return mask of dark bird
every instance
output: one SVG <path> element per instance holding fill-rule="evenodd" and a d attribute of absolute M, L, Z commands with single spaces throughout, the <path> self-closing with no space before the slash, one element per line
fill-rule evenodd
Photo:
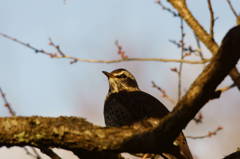
<path fill-rule="evenodd" d="M 169 113 L 168 109 L 157 99 L 149 94 L 144 92 L 139 89 L 137 82 L 133 75 L 128 71 L 124 69 L 118 69 L 109 73 L 103 70 L 103 72 L 108 78 L 109 86 L 109 90 L 105 101 L 104 108 L 104 117 L 106 126 L 110 127 L 114 126 L 118 126 L 129 125 L 142 120 L 146 118 L 152 117 L 161 118 Z M 185 138 L 182 132 L 174 143 L 178 145 L 181 152 L 179 154 L 183 156 L 181 158 L 187 159 L 191 159 L 193 158 L 189 149 Z M 173 159 L 180 158 L 169 154 L 163 154 L 163 156 L 168 159 Z"/>

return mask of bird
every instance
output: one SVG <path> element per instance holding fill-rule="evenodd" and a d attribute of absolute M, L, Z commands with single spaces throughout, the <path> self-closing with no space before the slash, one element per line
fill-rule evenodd
<path fill-rule="evenodd" d="M 150 117 L 161 118 L 168 114 L 169 110 L 156 98 L 140 89 L 134 76 L 130 72 L 123 68 L 119 68 L 111 72 L 101 71 L 108 77 L 109 88 L 104 104 L 104 111 L 103 111 L 105 123 L 107 127 L 118 127 L 132 124 Z M 183 133 L 181 133 L 174 142 L 178 146 L 180 151 L 179 153 L 182 158 L 187 159 L 193 159 L 185 138 Z M 177 159 L 181 157 L 172 156 L 172 154 L 163 153 L 161 156 L 167 159 Z"/>

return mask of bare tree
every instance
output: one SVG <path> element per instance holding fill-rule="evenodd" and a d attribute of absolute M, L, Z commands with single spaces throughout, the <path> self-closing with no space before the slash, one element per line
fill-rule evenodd
<path fill-rule="evenodd" d="M 91 123 L 80 117 L 57 117 L 59 118 L 37 116 L 25 117 L 17 116 L 9 103 L 3 90 L 0 88 L 0 92 L 5 105 L 12 117 L 0 117 L 0 145 L 9 147 L 16 146 L 22 147 L 27 146 L 38 148 L 52 159 L 62 158 L 50 149 L 53 148 L 60 148 L 72 151 L 76 155 L 82 159 L 87 158 L 106 159 L 123 158 L 118 154 L 123 152 L 134 153 L 159 153 L 168 152 L 173 145 L 175 139 L 191 120 L 201 123 L 202 115 L 197 115 L 202 107 L 211 100 L 221 97 L 221 93 L 231 88 L 236 87 L 240 90 L 240 74 L 236 66 L 240 56 L 240 47 L 239 43 L 240 39 L 240 26 L 233 27 L 225 36 L 220 46 L 216 43 L 214 29 L 216 18 L 214 14 L 214 9 L 211 0 L 207 0 L 209 10 L 210 20 L 209 31 L 206 31 L 189 9 L 185 0 L 167 0 L 166 4 L 171 5 L 173 9 L 165 6 L 160 0 L 156 3 L 174 16 L 180 20 L 180 27 L 181 37 L 179 41 L 170 41 L 180 49 L 181 55 L 181 59 L 145 58 L 137 58 L 127 56 L 122 45 L 117 41 L 115 42 L 120 58 L 115 60 L 105 60 L 85 59 L 71 56 L 62 51 L 61 47 L 49 39 L 49 45 L 55 49 L 54 53 L 44 49 L 39 49 L 31 44 L 27 43 L 3 33 L 0 33 L 0 36 L 22 45 L 32 50 L 36 53 L 44 54 L 54 59 L 64 59 L 69 60 L 71 64 L 78 62 L 101 63 L 111 63 L 139 61 L 175 62 L 179 63 L 179 67 L 170 69 L 178 74 L 178 100 L 175 100 L 168 96 L 165 90 L 158 86 L 153 81 L 153 86 L 161 92 L 162 96 L 166 98 L 175 105 L 174 109 L 167 115 L 161 119 L 150 118 L 129 126 L 107 128 L 98 126 Z M 191 85 L 187 92 L 183 96 L 182 85 L 182 80 L 183 64 L 204 64 L 203 70 Z M 185 24 L 192 29 L 196 39 L 197 49 L 187 45 L 185 41 Z M 233 82 L 230 86 L 218 89 L 217 88 L 226 76 L 230 76 Z M 188 136 L 193 139 L 209 137 L 216 134 L 223 127 L 218 127 L 217 129 L 202 136 Z M 205 57 L 200 45 L 204 45 L 213 55 L 210 59 Z M 230 0 L 226 1 L 239 24 L 239 17 Z M 188 60 L 184 58 L 197 54 L 200 60 Z M 237 152 L 225 158 L 232 159 L 239 157 L 239 153 Z M 41 158 L 37 153 L 33 157 Z M 153 142 L 153 139 L 158 142 Z"/>

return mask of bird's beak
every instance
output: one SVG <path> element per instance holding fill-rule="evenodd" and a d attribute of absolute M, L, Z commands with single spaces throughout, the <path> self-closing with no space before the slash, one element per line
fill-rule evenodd
<path fill-rule="evenodd" d="M 113 78 L 114 77 L 111 73 L 104 71 L 101 72 L 104 74 L 109 78 Z"/>

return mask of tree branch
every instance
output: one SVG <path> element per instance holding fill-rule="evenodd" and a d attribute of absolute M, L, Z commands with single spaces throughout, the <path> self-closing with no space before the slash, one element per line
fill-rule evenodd
<path fill-rule="evenodd" d="M 148 152 L 148 150 L 151 152 L 161 152 L 153 147 L 147 149 L 146 143 L 139 147 L 135 147 L 127 146 L 123 146 L 124 142 L 125 143 L 134 137 L 147 132 L 157 126 L 158 120 L 154 119 L 149 119 L 145 121 L 135 124 L 132 126 L 127 126 L 119 128 L 107 128 L 96 126 L 92 124 L 81 118 L 73 117 L 61 117 L 55 118 L 34 116 L 32 117 L 10 117 L 0 118 L 0 146 L 24 146 L 28 145 L 38 147 L 44 146 L 51 147 L 57 147 L 69 150 L 78 150 L 98 151 L 133 152 Z"/>
<path fill-rule="evenodd" d="M 66 54 L 61 50 L 59 45 L 55 45 L 50 38 L 49 45 L 55 48 L 56 50 L 56 52 L 49 52 L 45 50 L 37 48 L 28 43 L 26 43 L 17 39 L 6 34 L 0 33 L 0 36 L 13 41 L 26 47 L 32 50 L 36 53 L 40 53 L 48 56 L 52 58 L 59 59 L 65 59 L 70 60 L 71 65 L 72 64 L 78 62 L 97 63 L 116 63 L 132 61 L 142 61 L 163 62 L 174 62 L 178 63 L 195 64 L 202 64 L 206 63 L 210 61 L 210 59 L 205 59 L 198 61 L 191 60 L 173 59 L 154 58 L 130 58 L 128 57 L 119 59 L 111 60 L 103 60 L 89 59 L 85 59 L 71 56 Z"/>
<path fill-rule="evenodd" d="M 5 94 L 1 88 L 0 86 L 0 97 L 1 95 L 4 102 L 4 106 L 8 109 L 10 115 L 12 116 L 16 116 L 16 112 L 13 110 L 11 105 L 8 101 Z M 45 147 L 39 147 L 39 148 L 41 151 L 42 152 L 49 156 L 52 159 L 61 159 L 54 151 Z M 34 153 L 35 154 L 30 153 L 26 147 L 24 147 L 24 149 L 28 155 L 32 156 L 37 159 L 42 159 L 38 152 L 37 152 L 35 148 L 31 147 L 31 148 Z"/>
<path fill-rule="evenodd" d="M 186 94 L 178 103 L 172 112 L 161 119 L 155 119 L 151 118 L 134 124 L 129 126 L 106 128 L 94 125 L 81 118 L 73 117 L 61 117 L 57 118 L 41 117 L 36 116 L 32 117 L 14 117 L 0 118 L 0 146 L 24 146 L 28 145 L 38 147 L 55 147 L 70 150 L 76 153 L 79 151 L 79 157 L 82 151 L 101 152 L 109 152 L 113 153 L 124 152 L 139 153 L 137 152 L 150 153 L 154 153 L 169 152 L 173 147 L 172 143 L 182 130 L 197 113 L 215 94 L 216 87 L 220 84 L 230 71 L 236 64 L 240 57 L 240 47 L 239 43 L 240 39 L 240 26 L 237 26 L 229 31 L 223 40 L 222 45 L 217 53 L 196 80 L 195 80 Z"/>
<path fill-rule="evenodd" d="M 200 139 L 209 138 L 213 136 L 218 135 L 216 134 L 224 128 L 220 126 L 218 127 L 213 131 L 209 131 L 206 135 L 198 136 L 186 136 L 187 138 L 192 139 Z"/>
<path fill-rule="evenodd" d="M 207 32 L 201 25 L 197 20 L 192 14 L 190 10 L 188 8 L 186 2 L 186 0 L 168 0 L 169 3 L 178 11 L 180 15 L 186 22 L 193 31 L 195 34 L 204 44 L 211 52 L 213 55 L 216 54 L 219 49 L 219 47 L 216 42 L 212 39 L 211 35 L 207 33 Z M 230 76 L 240 91 L 240 74 L 235 66 L 231 71 L 230 74 Z"/>
<path fill-rule="evenodd" d="M 214 16 L 214 12 L 212 7 L 212 3 L 211 0 L 207 0 L 208 4 L 208 6 L 210 14 L 210 29 L 209 33 L 210 31 L 210 35 L 213 39 L 214 37 L 214 30 L 215 20 L 216 20 Z"/>
<path fill-rule="evenodd" d="M 239 16 L 237 12 L 234 8 L 230 0 L 227 0 L 227 2 L 233 14 L 236 18 L 237 20 L 239 17 Z"/>
<path fill-rule="evenodd" d="M 46 154 L 47 155 L 52 159 L 61 159 L 61 157 L 57 155 L 54 151 L 48 148 L 41 147 L 41 149 L 40 149 L 42 153 Z"/>
<path fill-rule="evenodd" d="M 161 130 L 160 134 L 164 134 L 164 139 L 170 142 L 174 140 L 181 131 L 181 129 L 185 128 L 188 122 L 193 119 L 196 114 L 211 98 L 217 95 L 215 91 L 217 87 L 229 72 L 237 63 L 240 56 L 239 51 L 240 53 L 240 45 L 238 44 L 240 40 L 240 25 L 231 29 L 224 38 L 222 42 L 222 46 L 220 48 L 218 52 L 213 58 L 211 62 L 207 65 L 203 71 L 193 83 L 190 88 L 187 92 L 185 96 L 181 99 L 171 113 L 166 116 L 162 121 L 159 127 Z M 168 132 L 168 135 L 163 133 Z"/>

